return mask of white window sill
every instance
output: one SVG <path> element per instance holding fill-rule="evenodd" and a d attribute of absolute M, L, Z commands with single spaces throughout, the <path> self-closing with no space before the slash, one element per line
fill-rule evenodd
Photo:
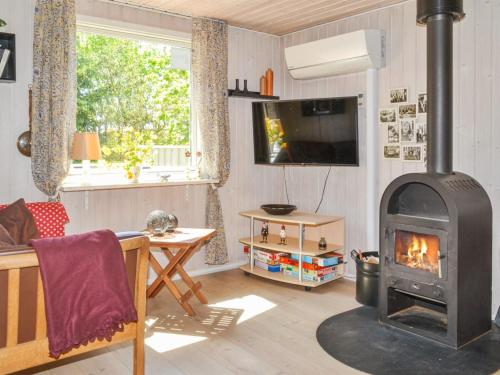
<path fill-rule="evenodd" d="M 156 178 L 149 178 L 139 179 L 139 182 L 133 182 L 116 176 L 93 176 L 86 182 L 84 182 L 81 176 L 68 176 L 61 187 L 62 192 L 92 191 L 99 190 L 127 189 L 138 188 L 164 187 L 171 186 L 196 185 L 217 183 L 217 180 L 209 179 L 188 179 L 177 176 L 171 178 L 167 181 L 163 181 Z"/>

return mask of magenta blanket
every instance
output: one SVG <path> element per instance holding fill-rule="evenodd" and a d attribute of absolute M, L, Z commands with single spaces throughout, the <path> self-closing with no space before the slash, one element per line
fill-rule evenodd
<path fill-rule="evenodd" d="M 107 229 L 88 233 L 63 237 L 32 240 L 31 244 L 35 249 L 39 262 L 45 298 L 45 307 L 50 355 L 56 358 L 71 349 L 95 340 L 111 339 L 115 332 L 123 330 L 123 325 L 132 321 L 137 321 L 137 316 L 128 284 L 125 265 L 120 244 L 114 233 Z"/>

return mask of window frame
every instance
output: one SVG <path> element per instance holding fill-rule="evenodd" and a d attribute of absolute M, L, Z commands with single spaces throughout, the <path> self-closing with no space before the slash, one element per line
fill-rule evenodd
<path fill-rule="evenodd" d="M 76 32 L 80 32 L 134 40 L 165 44 L 173 47 L 188 48 L 192 53 L 192 41 L 191 34 L 167 29 L 151 27 L 144 25 L 102 18 L 81 15 L 77 15 L 77 25 Z M 189 148 L 191 155 L 188 161 L 188 168 L 193 168 L 196 164 L 196 152 L 199 151 L 199 131 L 196 116 L 193 110 L 192 93 L 192 74 L 190 74 L 190 140 Z M 170 173 L 176 181 L 185 173 L 186 168 L 182 167 L 164 166 L 152 166 L 143 170 L 144 175 L 155 173 L 157 174 L 164 173 Z M 104 165 L 104 161 L 100 161 L 96 164 L 92 164 L 92 175 L 95 177 L 104 176 L 108 178 L 111 176 L 118 176 L 123 171 L 119 168 L 110 168 Z M 68 175 L 68 179 L 72 181 L 71 185 L 74 185 L 75 181 L 82 173 L 82 168 L 71 161 Z M 145 184 L 149 184 L 153 181 L 150 177 Z M 191 59 L 192 54 L 190 54 L 190 63 Z"/>

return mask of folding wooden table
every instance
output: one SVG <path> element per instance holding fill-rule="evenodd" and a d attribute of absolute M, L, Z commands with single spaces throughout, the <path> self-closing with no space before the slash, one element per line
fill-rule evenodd
<path fill-rule="evenodd" d="M 147 288 L 147 297 L 151 298 L 156 296 L 163 286 L 166 286 L 179 303 L 190 316 L 194 316 L 195 313 L 188 301 L 194 294 L 202 304 L 208 304 L 207 300 L 200 290 L 202 286 L 200 282 L 194 282 L 184 269 L 184 266 L 191 257 L 210 239 L 217 233 L 214 229 L 179 228 L 172 233 L 167 233 L 160 236 L 147 235 L 150 239 L 150 253 L 149 258 L 151 266 L 158 276 L 152 284 Z M 152 252 L 152 248 L 159 248 L 168 259 L 169 263 L 164 267 L 162 267 Z M 187 286 L 188 290 L 183 294 L 172 280 L 177 273 Z"/>

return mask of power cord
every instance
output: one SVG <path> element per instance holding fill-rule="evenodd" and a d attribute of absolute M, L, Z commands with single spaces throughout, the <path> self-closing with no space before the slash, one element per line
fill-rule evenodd
<path fill-rule="evenodd" d="M 285 190 L 287 200 L 287 204 L 290 204 L 288 192 L 287 185 L 285 170 L 285 165 L 283 165 L 283 174 Z"/>
<path fill-rule="evenodd" d="M 325 178 L 324 184 L 322 192 L 322 195 L 319 203 L 315 211 L 313 212 L 317 213 L 319 209 L 320 208 L 323 201 L 326 188 L 327 183 L 332 167 L 330 166 L 327 174 Z"/>

